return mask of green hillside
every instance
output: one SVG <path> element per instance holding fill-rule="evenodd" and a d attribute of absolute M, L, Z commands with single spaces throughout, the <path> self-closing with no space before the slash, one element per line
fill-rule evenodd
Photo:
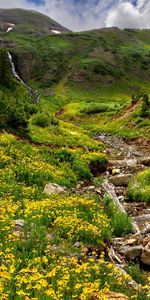
<path fill-rule="evenodd" d="M 89 130 L 95 131 L 102 130 L 119 134 L 123 136 L 129 136 L 133 137 L 143 134 L 143 126 L 146 136 L 149 136 L 149 122 L 148 118 L 143 120 L 140 115 L 141 99 L 141 93 L 149 94 L 150 62 L 150 30 L 120 30 L 116 28 L 112 28 L 78 33 L 68 33 L 61 35 L 31 36 L 13 32 L 6 34 L 1 34 L 1 45 L 9 49 L 13 57 L 16 68 L 24 81 L 30 84 L 39 90 L 44 100 L 43 108 L 47 105 L 46 110 L 51 108 L 55 112 L 64 105 L 65 113 L 60 117 L 67 118 L 74 118 L 74 122 L 80 123 Z M 134 107 L 130 106 L 133 93 L 138 102 Z M 95 113 L 87 113 L 87 109 L 94 105 L 95 107 Z M 127 106 L 128 114 L 126 111 Z"/>

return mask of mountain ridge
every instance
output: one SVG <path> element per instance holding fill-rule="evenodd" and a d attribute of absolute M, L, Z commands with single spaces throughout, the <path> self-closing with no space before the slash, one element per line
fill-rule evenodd
<path fill-rule="evenodd" d="M 12 30 L 15 32 L 19 32 L 29 34 L 36 34 L 40 35 L 45 34 L 53 34 L 55 33 L 51 30 L 56 30 L 62 33 L 71 31 L 69 30 L 52 19 L 45 15 L 37 11 L 21 9 L 22 8 L 18 8 L 14 9 L 0 9 L 0 32 L 6 32 L 7 30 L 8 25 L 13 24 L 15 25 Z"/>

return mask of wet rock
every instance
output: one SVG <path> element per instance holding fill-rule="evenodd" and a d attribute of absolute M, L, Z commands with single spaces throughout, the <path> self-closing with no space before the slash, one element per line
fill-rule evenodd
<path fill-rule="evenodd" d="M 124 255 L 125 255 L 127 259 L 132 260 L 133 260 L 137 258 L 139 259 L 140 258 L 142 254 L 143 246 L 141 245 L 137 246 L 124 246 L 120 247 L 119 252 Z"/>
<path fill-rule="evenodd" d="M 46 195 L 57 194 L 64 193 L 68 190 L 64 187 L 62 187 L 57 184 L 53 183 L 50 183 L 46 185 L 44 189 L 44 193 L 48 194 Z"/>
<path fill-rule="evenodd" d="M 142 263 L 146 265 L 150 266 L 150 240 L 148 243 L 144 248 L 142 252 L 141 259 Z"/>
<path fill-rule="evenodd" d="M 114 184 L 116 186 L 127 186 L 129 182 L 132 177 L 132 174 L 122 174 L 118 175 L 112 176 L 110 178 L 110 182 Z"/>
<path fill-rule="evenodd" d="M 125 295 L 121 293 L 111 292 L 107 292 L 105 295 L 107 300 L 129 300 L 129 298 Z"/>

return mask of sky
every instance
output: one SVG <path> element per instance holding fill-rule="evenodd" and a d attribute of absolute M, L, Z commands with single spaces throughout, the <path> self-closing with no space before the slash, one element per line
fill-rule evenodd
<path fill-rule="evenodd" d="M 0 0 L 0 8 L 24 8 L 28 9 L 37 10 L 45 14 L 54 19 L 61 24 L 74 31 L 80 31 L 104 27 L 111 27 L 116 26 L 120 28 L 150 28 L 150 0 Z"/>

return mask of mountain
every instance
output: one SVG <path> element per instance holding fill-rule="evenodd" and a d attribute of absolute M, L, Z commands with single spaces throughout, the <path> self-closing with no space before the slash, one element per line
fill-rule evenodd
<path fill-rule="evenodd" d="M 68 33 L 61 35 L 56 35 L 32 36 L 21 33 L 20 34 L 13 32 L 1 38 L 1 43 L 5 46 L 7 44 L 14 57 L 18 69 L 25 81 L 32 80 L 48 86 L 57 83 L 61 80 L 68 83 L 72 81 L 77 83 L 85 87 L 89 85 L 93 87 L 97 85 L 102 85 L 110 86 L 121 82 L 125 87 L 134 84 L 135 81 L 148 81 L 150 76 L 150 30 L 132 30 L 128 29 L 124 30 L 120 30 L 117 28 L 109 28 L 77 33 L 68 32 Z"/>
<path fill-rule="evenodd" d="M 53 30 L 57 32 L 66 32 L 70 31 L 66 28 L 62 26 L 55 21 L 51 19 L 47 16 L 43 14 L 36 11 L 32 11 L 21 9 L 0 9 L 0 30 L 1 32 L 5 32 L 10 28 L 12 27 L 13 32 L 18 32 L 32 34 L 36 34 L 40 35 L 45 34 L 51 34 L 56 33 Z"/>

